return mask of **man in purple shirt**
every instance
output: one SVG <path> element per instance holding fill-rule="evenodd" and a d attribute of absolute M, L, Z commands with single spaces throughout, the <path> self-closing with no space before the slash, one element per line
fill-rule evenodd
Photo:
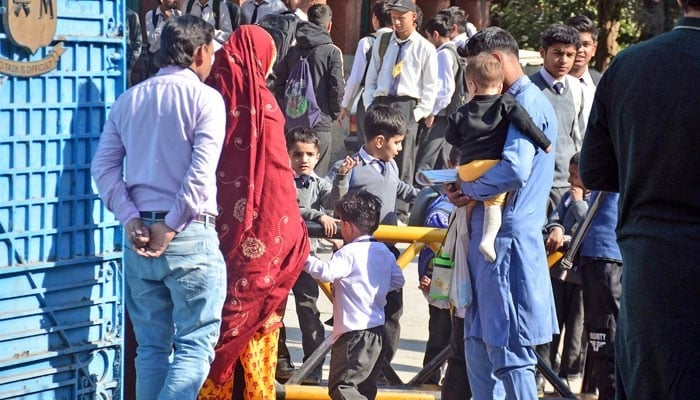
<path fill-rule="evenodd" d="M 105 125 L 92 165 L 92 174 L 104 204 L 125 225 L 125 300 L 138 345 L 136 363 L 136 391 L 142 399 L 195 399 L 208 373 L 219 334 L 226 279 L 224 261 L 220 251 L 214 220 L 217 214 L 215 173 L 225 133 L 225 109 L 223 99 L 217 91 L 202 82 L 210 73 L 214 55 L 214 28 L 198 17 L 184 16 L 166 22 L 161 35 L 161 68 L 157 75 L 133 87 L 118 98 Z"/>

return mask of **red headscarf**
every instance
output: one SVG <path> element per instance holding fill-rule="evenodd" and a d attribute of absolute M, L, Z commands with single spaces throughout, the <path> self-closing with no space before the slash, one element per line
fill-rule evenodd
<path fill-rule="evenodd" d="M 223 309 L 221 333 L 210 375 L 215 384 L 221 385 L 231 377 L 233 368 L 249 341 L 257 331 L 267 332 L 280 326 L 281 321 L 270 324 L 268 320 L 286 299 L 309 253 L 309 243 L 306 228 L 300 215 L 293 178 L 284 137 L 284 117 L 274 97 L 267 88 L 265 80 L 275 56 L 274 42 L 270 35 L 258 26 L 244 25 L 232 33 L 227 43 L 217 52 L 214 66 L 207 82 L 221 92 L 226 104 L 227 114 L 226 137 L 217 172 L 219 215 L 217 222 L 221 249 L 227 264 L 228 280 L 227 297 Z"/>

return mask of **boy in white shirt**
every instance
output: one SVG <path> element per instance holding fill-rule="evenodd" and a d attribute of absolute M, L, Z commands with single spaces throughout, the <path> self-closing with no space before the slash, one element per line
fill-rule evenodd
<path fill-rule="evenodd" d="M 402 271 L 396 263 L 395 257 L 384 244 L 376 241 L 372 236 L 379 224 L 381 202 L 378 197 L 364 190 L 348 192 L 337 204 L 335 214 L 340 220 L 341 233 L 346 245 L 333 254 L 328 263 L 310 255 L 303 269 L 316 279 L 333 283 L 333 326 L 330 368 L 328 383 L 329 394 L 332 399 L 363 398 L 374 399 L 377 391 L 377 378 L 381 369 L 382 342 L 385 318 L 384 309 L 387 293 L 402 287 L 405 282 Z"/>

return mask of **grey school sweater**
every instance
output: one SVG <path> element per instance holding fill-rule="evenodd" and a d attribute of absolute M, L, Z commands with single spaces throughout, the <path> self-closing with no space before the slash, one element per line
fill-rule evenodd
<path fill-rule="evenodd" d="M 380 224 L 396 225 L 398 220 L 395 210 L 396 208 L 396 199 L 399 198 L 407 202 L 413 201 L 420 190 L 399 180 L 397 163 L 393 160 L 386 163 L 386 170 L 384 176 L 379 172 L 376 167 L 367 162 L 358 152 L 350 157 L 358 157 L 360 160 L 359 164 L 343 177 L 339 177 L 338 182 L 340 193 L 345 193 L 349 190 L 357 190 L 361 189 L 366 190 L 371 193 L 380 198 L 382 205 L 380 216 Z M 337 171 L 342 162 L 342 160 L 335 163 L 328 174 L 327 179 L 332 180 L 336 179 Z"/>

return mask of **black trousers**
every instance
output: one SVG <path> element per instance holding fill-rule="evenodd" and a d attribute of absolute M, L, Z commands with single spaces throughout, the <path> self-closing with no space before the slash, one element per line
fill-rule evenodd
<path fill-rule="evenodd" d="M 302 335 L 302 346 L 305 360 L 320 346 L 325 337 L 325 332 L 324 327 L 320 320 L 320 313 L 317 307 L 317 302 L 319 295 L 319 288 L 316 281 L 307 273 L 302 271 L 292 289 L 294 296 L 297 316 L 299 321 L 299 325 Z M 281 330 L 278 342 L 278 359 L 286 360 L 290 360 L 289 352 L 286 345 L 286 333 L 283 334 L 284 330 Z"/>
<path fill-rule="evenodd" d="M 319 124 L 314 128 L 319 138 L 319 152 L 320 158 L 314 170 L 318 176 L 322 177 L 326 176 L 333 161 L 336 160 L 331 160 L 332 154 L 332 125 L 329 126 L 325 124 Z"/>
<path fill-rule="evenodd" d="M 329 395 L 334 400 L 356 400 L 375 399 L 377 391 L 377 379 L 382 365 L 381 356 L 382 351 L 383 327 L 380 326 L 364 330 L 348 332 L 340 336 L 332 346 L 328 386 Z"/>
<path fill-rule="evenodd" d="M 581 257 L 582 278 L 583 286 L 584 320 L 588 338 L 588 343 L 586 367 L 588 383 L 593 387 L 597 388 L 599 393 L 598 400 L 611 400 L 615 398 L 615 344 L 614 340 L 620 303 L 621 287 L 622 263 L 610 260 Z"/>
<path fill-rule="evenodd" d="M 423 362 L 424 367 L 440 353 L 444 349 L 449 346 L 452 335 L 452 321 L 449 309 L 443 309 L 430 305 L 429 306 L 428 337 Z M 439 384 L 440 374 L 439 370 L 425 383 L 435 384 Z"/>
<path fill-rule="evenodd" d="M 442 387 L 441 396 L 441 400 L 460 400 L 469 399 L 472 394 L 468 379 L 464 343 L 464 319 L 456 316 L 452 320 L 452 324 L 450 344 L 450 353 L 448 360 L 447 368 Z"/>
<path fill-rule="evenodd" d="M 558 322 L 560 331 L 565 327 L 566 331 L 561 359 L 558 358 L 558 350 L 560 343 L 561 335 L 553 335 L 552 342 L 548 344 L 537 346 L 537 351 L 561 377 L 582 373 L 583 309 L 582 285 L 563 281 L 552 277 L 552 286 Z"/>
<path fill-rule="evenodd" d="M 394 356 L 397 350 L 400 337 L 400 325 L 399 321 L 403 311 L 403 292 L 401 288 L 397 290 L 388 292 L 386 298 L 387 302 L 384 308 L 385 314 L 384 337 L 383 347 L 384 347 L 383 357 L 387 363 L 390 363 Z"/>
<path fill-rule="evenodd" d="M 447 162 L 451 146 L 444 140 L 445 132 L 448 127 L 448 121 L 447 116 L 436 116 L 431 127 L 427 128 L 423 122 L 419 124 L 416 147 L 417 147 L 415 172 L 423 170 L 447 168 Z"/>

